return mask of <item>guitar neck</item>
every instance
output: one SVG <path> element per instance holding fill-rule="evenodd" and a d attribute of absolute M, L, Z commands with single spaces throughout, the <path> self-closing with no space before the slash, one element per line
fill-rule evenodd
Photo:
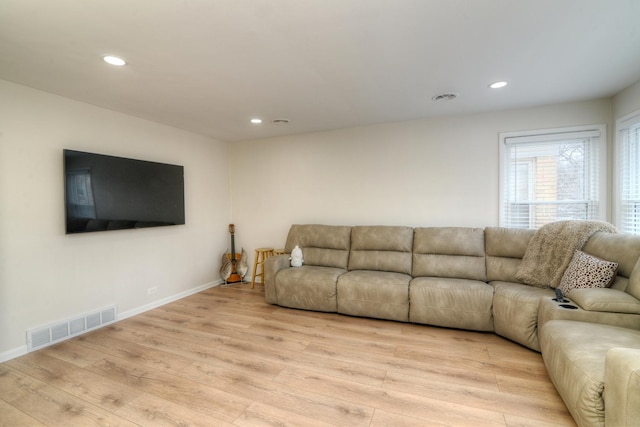
<path fill-rule="evenodd" d="M 232 263 L 234 263 L 235 265 L 236 259 L 236 255 L 235 246 L 234 235 L 235 229 L 234 224 L 230 224 L 229 226 L 229 230 L 231 238 L 231 257 Z"/>
<path fill-rule="evenodd" d="M 232 262 L 235 262 L 236 260 L 236 255 L 234 239 L 234 235 L 231 235 L 231 248 L 232 258 Z"/>

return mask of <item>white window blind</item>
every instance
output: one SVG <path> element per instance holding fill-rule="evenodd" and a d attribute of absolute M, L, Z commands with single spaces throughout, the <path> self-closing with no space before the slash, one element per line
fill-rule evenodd
<path fill-rule="evenodd" d="M 512 134 L 502 137 L 502 152 L 501 225 L 506 227 L 527 228 L 537 228 L 551 222 L 570 219 L 603 219 L 601 195 L 601 179 L 604 174 L 600 142 L 601 136 L 604 132 L 599 128 L 575 131 L 556 130 L 547 132 Z"/>
<path fill-rule="evenodd" d="M 616 203 L 617 207 L 617 226 L 621 231 L 633 234 L 640 234 L 640 112 L 618 122 L 618 147 L 617 160 L 618 164 L 617 197 Z"/>

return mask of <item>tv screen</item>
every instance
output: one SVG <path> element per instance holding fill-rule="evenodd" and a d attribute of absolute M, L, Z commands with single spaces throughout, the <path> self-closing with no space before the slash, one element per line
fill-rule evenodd
<path fill-rule="evenodd" d="M 64 158 L 66 229 L 66 234 L 89 232 L 185 224 L 184 191 L 184 166 L 174 165 L 64 149 Z"/>

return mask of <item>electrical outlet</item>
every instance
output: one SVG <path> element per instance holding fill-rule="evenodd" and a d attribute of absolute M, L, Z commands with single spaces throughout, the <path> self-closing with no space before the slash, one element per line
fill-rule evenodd
<path fill-rule="evenodd" d="M 151 295 L 157 293 L 158 289 L 157 286 L 155 286 L 147 289 L 147 295 Z"/>

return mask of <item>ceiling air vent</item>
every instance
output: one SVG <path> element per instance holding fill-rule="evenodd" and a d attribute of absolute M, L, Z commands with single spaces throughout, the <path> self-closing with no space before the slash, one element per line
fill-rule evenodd
<path fill-rule="evenodd" d="M 432 100 L 436 102 L 449 101 L 454 99 L 458 96 L 456 94 L 450 93 L 445 93 L 447 94 L 442 94 L 434 96 L 432 99 Z"/>

